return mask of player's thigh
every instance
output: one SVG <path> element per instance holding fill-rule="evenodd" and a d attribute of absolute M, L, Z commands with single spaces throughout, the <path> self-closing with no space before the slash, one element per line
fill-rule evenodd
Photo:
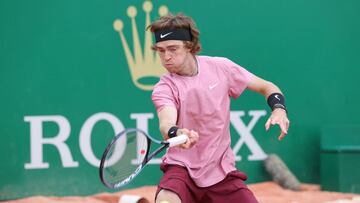
<path fill-rule="evenodd" d="M 156 199 L 159 199 L 158 194 L 159 194 L 161 190 L 166 190 L 175 193 L 182 203 L 196 203 L 198 199 L 197 195 L 201 192 L 197 186 L 195 184 L 189 175 L 186 169 L 186 168 L 178 166 L 172 165 L 167 165 L 164 171 L 164 174 L 159 183 L 158 188 L 156 192 Z"/>
<path fill-rule="evenodd" d="M 258 203 L 252 191 L 250 191 L 244 182 L 243 172 L 233 171 L 235 172 L 230 172 L 224 180 L 219 183 L 214 185 L 210 187 L 205 196 L 203 200 L 203 201 L 208 203 L 227 202 L 233 202 L 254 203 Z"/>
<path fill-rule="evenodd" d="M 157 203 L 181 203 L 181 201 L 178 195 L 175 193 L 169 190 L 163 189 L 161 189 L 157 195 L 156 202 Z"/>
<path fill-rule="evenodd" d="M 234 188 L 231 192 L 227 191 L 227 193 L 215 192 L 209 192 L 202 200 L 203 202 L 210 203 L 227 202 L 231 203 L 232 202 L 251 203 L 258 203 L 258 202 L 253 193 L 247 188 Z"/>

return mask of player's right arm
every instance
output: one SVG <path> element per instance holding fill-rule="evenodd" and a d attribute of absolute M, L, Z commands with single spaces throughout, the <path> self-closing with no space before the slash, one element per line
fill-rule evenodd
<path fill-rule="evenodd" d="M 177 111 L 175 107 L 169 106 L 165 106 L 158 112 L 159 124 L 160 131 L 164 139 L 169 139 L 168 133 L 171 127 L 176 126 L 177 118 Z M 179 146 L 186 149 L 191 147 L 197 143 L 199 137 L 198 133 L 192 130 L 190 130 L 186 128 L 179 128 L 177 132 L 177 135 L 184 134 L 186 134 L 189 138 L 187 142 Z"/>
<path fill-rule="evenodd" d="M 169 129 L 173 126 L 176 126 L 177 116 L 177 111 L 175 107 L 169 106 L 165 106 L 158 112 L 159 124 L 159 128 L 162 135 L 165 140 L 168 139 L 169 139 L 168 133 Z"/>

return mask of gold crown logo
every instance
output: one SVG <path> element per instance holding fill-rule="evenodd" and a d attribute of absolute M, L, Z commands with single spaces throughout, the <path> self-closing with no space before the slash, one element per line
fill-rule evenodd
<path fill-rule="evenodd" d="M 124 23 L 120 19 L 116 19 L 113 24 L 114 28 L 119 34 L 123 48 L 124 48 L 125 55 L 131 75 L 133 83 L 139 88 L 143 90 L 152 90 L 159 77 L 167 71 L 162 67 L 159 56 L 150 49 L 153 44 L 152 32 L 146 31 L 146 27 L 150 25 L 150 13 L 154 7 L 150 1 L 145 1 L 143 4 L 143 9 L 146 15 L 145 21 L 144 48 L 141 47 L 140 40 L 135 18 L 137 14 L 137 10 L 135 6 L 129 6 L 127 10 L 127 15 L 130 17 L 132 26 L 133 50 L 133 54 L 131 52 L 126 39 L 123 32 Z M 160 16 L 165 16 L 168 12 L 168 8 L 163 5 L 158 10 Z"/>

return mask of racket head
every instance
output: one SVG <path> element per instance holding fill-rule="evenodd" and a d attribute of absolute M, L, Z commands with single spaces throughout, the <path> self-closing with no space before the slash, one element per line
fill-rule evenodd
<path fill-rule="evenodd" d="M 140 172 L 147 162 L 149 152 L 151 143 L 152 140 L 158 143 L 160 142 L 152 138 L 146 133 L 139 129 L 133 128 L 129 128 L 117 134 L 112 140 L 105 150 L 102 156 L 100 163 L 99 171 L 100 179 L 103 184 L 109 188 L 114 189 L 122 187 L 126 185 L 132 181 Z"/>

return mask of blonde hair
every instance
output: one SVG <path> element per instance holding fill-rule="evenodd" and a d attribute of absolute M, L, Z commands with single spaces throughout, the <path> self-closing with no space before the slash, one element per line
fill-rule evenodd
<path fill-rule="evenodd" d="M 197 54 L 201 49 L 201 45 L 199 41 L 199 35 L 200 33 L 198 29 L 195 24 L 194 20 L 190 17 L 184 15 L 184 14 L 180 13 L 176 15 L 169 14 L 161 17 L 157 20 L 155 21 L 147 27 L 147 30 L 149 30 L 153 33 L 159 31 L 159 30 L 176 29 L 189 29 L 191 33 L 192 38 L 191 41 L 184 41 L 185 47 L 189 49 L 192 54 Z M 156 51 L 156 49 L 155 45 L 151 48 Z"/>

